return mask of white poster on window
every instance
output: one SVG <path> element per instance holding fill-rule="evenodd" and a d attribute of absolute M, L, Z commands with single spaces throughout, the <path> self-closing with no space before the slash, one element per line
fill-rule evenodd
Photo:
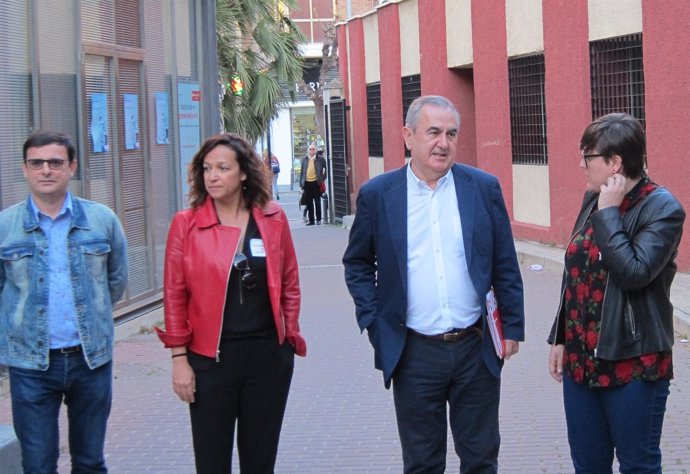
<path fill-rule="evenodd" d="M 108 131 L 108 121 L 107 94 L 103 93 L 94 93 L 90 95 L 91 103 L 91 116 L 90 133 L 92 141 L 92 150 L 95 154 L 109 151 Z"/>
<path fill-rule="evenodd" d="M 131 150 L 140 148 L 138 118 L 138 95 L 134 94 L 123 94 L 123 102 L 125 133 L 125 149 Z"/>
<path fill-rule="evenodd" d="M 158 92 L 154 94 L 156 110 L 156 144 L 169 144 L 169 125 L 168 109 L 169 105 L 168 93 L 164 92 Z"/>

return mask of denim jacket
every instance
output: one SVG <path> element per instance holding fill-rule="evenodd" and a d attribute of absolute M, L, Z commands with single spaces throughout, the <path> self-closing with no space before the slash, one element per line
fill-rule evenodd
<path fill-rule="evenodd" d="M 48 270 L 48 241 L 31 209 L 28 197 L 25 202 L 17 204 L 0 213 L 0 364 L 27 369 L 47 370 L 49 365 Z M 73 197 L 73 210 L 68 241 L 70 268 L 79 335 L 88 366 L 93 369 L 112 360 L 114 333 L 112 306 L 125 292 L 128 273 L 126 239 L 119 220 L 110 208 L 95 202 Z"/>

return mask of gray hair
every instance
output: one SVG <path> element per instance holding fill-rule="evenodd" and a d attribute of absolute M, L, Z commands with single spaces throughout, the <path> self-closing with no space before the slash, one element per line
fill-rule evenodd
<path fill-rule="evenodd" d="M 424 106 L 432 106 L 447 109 L 452 112 L 457 123 L 458 129 L 460 126 L 460 115 L 458 111 L 451 101 L 442 96 L 432 95 L 428 95 L 419 97 L 413 101 L 408 110 L 406 115 L 405 126 L 413 130 L 414 131 L 416 129 L 421 111 Z"/>

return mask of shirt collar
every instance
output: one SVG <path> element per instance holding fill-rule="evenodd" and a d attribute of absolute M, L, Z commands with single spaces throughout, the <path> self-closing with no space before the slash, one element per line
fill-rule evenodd
<path fill-rule="evenodd" d="M 73 212 L 73 204 L 70 192 L 68 191 L 63 202 L 62 207 L 58 215 L 59 216 L 68 211 L 71 215 Z M 39 220 L 40 215 L 46 215 L 38 209 L 35 203 L 32 195 L 31 194 L 29 199 L 31 211 L 36 220 Z"/>
<path fill-rule="evenodd" d="M 411 160 L 407 166 L 407 176 L 408 186 L 411 186 L 421 192 L 423 190 L 431 190 L 430 186 L 424 181 L 418 178 L 414 173 L 411 168 Z M 445 185 L 445 183 L 451 179 L 451 168 L 448 172 L 439 179 L 437 183 L 436 189 Z"/>

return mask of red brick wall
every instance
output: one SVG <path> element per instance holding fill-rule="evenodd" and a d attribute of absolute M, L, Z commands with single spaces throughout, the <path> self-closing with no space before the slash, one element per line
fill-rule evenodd
<path fill-rule="evenodd" d="M 476 165 L 476 150 L 474 104 L 473 76 L 471 70 L 452 70 L 447 67 L 445 0 L 426 0 L 418 2 L 418 8 L 420 47 L 420 70 L 422 95 L 443 95 L 455 104 L 461 115 L 461 126 L 458 147 L 458 160 L 468 164 Z"/>
<path fill-rule="evenodd" d="M 378 2 L 375 0 L 350 0 L 351 9 L 351 13 L 353 17 L 367 13 L 373 11 L 378 6 Z M 338 15 L 341 20 L 347 20 L 347 0 L 337 0 L 337 9 Z"/>
<path fill-rule="evenodd" d="M 583 130 L 591 121 L 588 32 L 588 15 L 586 2 L 573 2 L 569 0 L 556 0 L 543 3 L 543 22 L 545 69 L 546 80 L 545 84 L 550 203 L 551 225 L 548 229 L 514 222 L 514 234 L 520 238 L 553 243 L 563 243 L 569 240 L 571 230 L 579 210 L 585 187 L 584 175 L 579 167 L 579 140 Z"/>
<path fill-rule="evenodd" d="M 347 102 L 350 106 L 350 119 L 348 124 L 351 128 L 348 142 L 352 172 L 352 191 L 356 194 L 360 185 L 369 179 L 369 164 L 367 116 L 366 84 L 364 50 L 364 38 L 363 23 L 361 19 L 356 19 L 348 23 L 349 54 L 350 86 Z M 345 44 L 339 45 L 339 49 L 345 48 Z M 341 55 L 339 59 L 343 61 L 344 56 Z M 354 208 L 354 199 L 352 203 Z"/>
<path fill-rule="evenodd" d="M 507 62 L 505 0 L 472 0 L 472 37 L 473 45 L 477 156 L 477 166 L 499 177 L 507 208 L 511 217 L 513 213 L 512 196 L 512 167 L 508 76 Z"/>
<path fill-rule="evenodd" d="M 646 125 L 649 174 L 652 179 L 668 188 L 684 205 L 686 212 L 690 213 L 690 167 L 687 162 L 690 152 L 690 51 L 687 46 L 690 42 L 690 13 L 686 0 L 666 0 L 662 2 L 643 0 L 643 50 L 644 64 Z M 690 271 L 690 218 L 685 221 L 684 235 L 678 258 L 679 268 Z"/>
<path fill-rule="evenodd" d="M 403 118 L 401 73 L 401 57 L 399 12 L 397 4 L 388 4 L 378 10 L 378 24 L 381 96 L 382 132 L 384 155 L 384 172 L 402 166 L 404 162 L 404 141 L 402 136 Z"/>

